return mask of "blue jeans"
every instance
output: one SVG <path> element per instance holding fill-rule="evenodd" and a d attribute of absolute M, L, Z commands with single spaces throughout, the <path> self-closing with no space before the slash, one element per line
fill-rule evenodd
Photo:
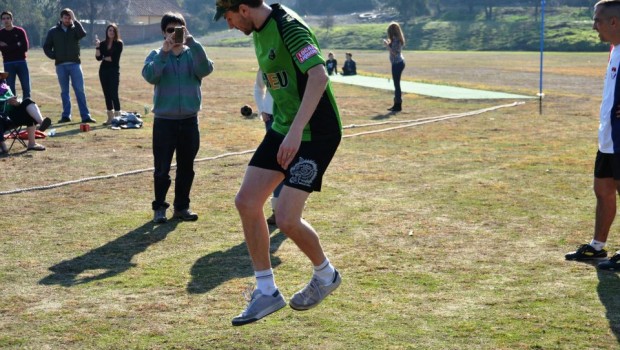
<path fill-rule="evenodd" d="M 176 151 L 176 169 L 174 209 L 179 210 L 189 209 L 190 203 L 190 193 L 195 174 L 193 167 L 195 158 L 199 149 L 200 139 L 197 116 L 188 119 L 174 120 L 154 118 L 153 131 L 154 181 L 154 189 L 155 199 L 152 203 L 152 209 L 156 210 L 170 206 L 166 201 L 166 195 L 172 182 L 169 174 L 173 157 Z"/>
<path fill-rule="evenodd" d="M 9 74 L 7 80 L 9 86 L 14 95 L 17 95 L 15 84 L 16 82 L 16 77 L 18 77 L 22 88 L 22 99 L 29 98 L 31 97 L 31 90 L 29 72 L 28 66 L 26 61 L 16 61 L 12 62 L 4 62 L 4 70 Z"/>
<path fill-rule="evenodd" d="M 77 99 L 80 115 L 83 122 L 91 118 L 87 104 L 85 93 L 84 82 L 81 65 L 77 63 L 72 63 L 68 64 L 56 65 L 56 71 L 61 90 L 61 96 L 63 108 L 62 118 L 71 119 L 71 103 L 69 87 L 69 83 L 70 81 Z"/>
<path fill-rule="evenodd" d="M 281 191 L 283 187 L 284 183 L 284 181 L 283 181 L 274 189 L 273 193 L 273 197 L 276 198 L 278 198 Z M 265 123 L 265 127 L 267 132 L 270 129 L 273 122 L 273 115 L 270 120 L 266 122 Z"/>
<path fill-rule="evenodd" d="M 401 84 L 400 85 L 402 73 L 405 67 L 405 63 L 403 60 L 402 62 L 394 64 L 392 64 L 392 77 L 394 84 L 395 89 L 395 93 L 394 102 L 397 103 L 402 103 L 402 99 Z"/>

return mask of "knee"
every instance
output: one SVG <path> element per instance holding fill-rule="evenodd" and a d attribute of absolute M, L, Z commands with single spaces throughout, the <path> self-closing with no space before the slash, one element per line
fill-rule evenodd
<path fill-rule="evenodd" d="M 599 188 L 595 187 L 594 189 L 594 193 L 598 201 L 604 200 L 608 201 L 612 200 L 613 202 L 616 198 L 617 193 L 615 190 L 613 191 L 606 190 L 605 188 Z"/>
<path fill-rule="evenodd" d="M 246 193 L 241 190 L 236 194 L 235 199 L 235 206 L 239 213 L 241 214 L 250 212 L 255 209 L 256 205 L 254 199 Z"/>
<path fill-rule="evenodd" d="M 278 211 L 276 215 L 276 224 L 279 229 L 284 232 L 290 233 L 295 231 L 294 228 L 298 226 L 300 222 L 300 217 L 295 217 L 291 215 L 286 211 Z"/>

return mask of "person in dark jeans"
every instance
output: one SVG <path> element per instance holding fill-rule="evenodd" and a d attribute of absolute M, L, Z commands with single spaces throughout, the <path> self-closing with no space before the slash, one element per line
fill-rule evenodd
<path fill-rule="evenodd" d="M 120 37 L 117 25 L 112 23 L 107 26 L 106 31 L 106 38 L 102 43 L 97 38 L 95 42 L 96 46 L 95 56 L 98 61 L 101 61 L 99 72 L 99 76 L 104 96 L 107 113 L 107 120 L 102 124 L 107 125 L 111 124 L 112 120 L 115 116 L 121 117 L 121 109 L 119 95 L 120 73 L 120 59 L 123 48 L 123 43 Z"/>
<path fill-rule="evenodd" d="M 96 120 L 92 118 L 88 108 L 85 90 L 83 74 L 81 66 L 80 51 L 80 46 L 79 41 L 85 37 L 86 33 L 82 25 L 76 18 L 74 13 L 71 9 L 65 8 L 60 12 L 60 20 L 57 25 L 53 27 L 48 31 L 43 48 L 45 55 L 49 58 L 55 61 L 56 72 L 61 90 L 61 97 L 63 110 L 59 123 L 71 122 L 71 102 L 69 86 L 72 86 L 76 97 L 81 117 L 82 123 L 96 123 Z"/>
<path fill-rule="evenodd" d="M 185 221 L 194 221 L 198 219 L 198 215 L 190 210 L 190 193 L 194 177 L 193 163 L 199 148 L 198 112 L 201 107 L 201 80 L 213 71 L 213 62 L 208 58 L 203 46 L 192 37 L 185 26 L 186 22 L 181 14 L 168 12 L 162 17 L 161 26 L 164 41 L 162 47 L 151 52 L 147 57 L 141 74 L 147 82 L 154 85 L 154 114 L 153 139 L 154 171 L 154 190 L 155 198 L 152 204 L 155 224 L 167 222 L 166 210 L 169 206 L 165 199 L 171 183 L 169 173 L 173 156 L 176 151 L 177 170 L 176 171 L 174 209 L 173 217 Z M 175 41 L 175 27 L 183 27 L 183 36 L 180 41 Z"/>
<path fill-rule="evenodd" d="M 401 79 L 402 73 L 405 67 L 405 61 L 402 52 L 402 48 L 405 44 L 405 39 L 401 28 L 399 24 L 395 22 L 389 24 L 387 31 L 387 39 L 382 40 L 389 51 L 389 57 L 391 64 L 392 79 L 395 87 L 395 92 L 393 106 L 388 109 L 389 111 L 396 112 L 402 111 L 402 102 Z"/>
<path fill-rule="evenodd" d="M 13 93 L 18 94 L 15 88 L 16 78 L 19 78 L 22 89 L 22 99 L 31 98 L 31 88 L 28 64 L 26 60 L 29 47 L 28 37 L 26 31 L 21 27 L 13 25 L 13 14 L 8 11 L 4 11 L 0 14 L 3 28 L 0 32 L 0 49 L 3 58 L 4 70 L 9 73 L 9 77 L 7 78 L 7 82 Z"/>

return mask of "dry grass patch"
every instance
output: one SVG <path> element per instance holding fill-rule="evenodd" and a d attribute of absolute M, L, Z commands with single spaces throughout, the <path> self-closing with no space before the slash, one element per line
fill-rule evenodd
<path fill-rule="evenodd" d="M 233 200 L 250 155 L 236 156 L 198 163 L 191 205 L 202 217 L 194 223 L 151 224 L 152 176 L 147 173 L 1 197 L 6 205 L 0 245 L 0 348 L 270 349 L 274 348 L 517 349 L 617 348 L 620 312 L 617 294 L 620 284 L 617 274 L 597 273 L 590 265 L 563 262 L 563 253 L 590 237 L 593 223 L 592 164 L 596 148 L 597 113 L 606 54 L 581 55 L 549 54 L 546 63 L 549 68 L 544 114 L 539 116 L 537 102 L 469 117 L 344 140 L 325 178 L 323 193 L 312 195 L 303 216 L 317 228 L 328 255 L 344 275 L 343 287 L 316 309 L 301 314 L 287 308 L 251 326 L 232 328 L 229 322 L 245 305 L 240 292 L 254 280 Z M 144 129 L 118 132 L 98 127 L 88 133 L 79 133 L 77 123 L 55 127 L 60 136 L 44 140 L 49 151 L 34 154 L 17 152 L 0 160 L 0 191 L 151 167 L 151 115 L 146 116 Z M 255 148 L 265 131 L 260 121 L 238 117 L 239 106 L 251 102 L 256 63 L 251 49 L 207 48 L 217 70 L 205 80 L 199 158 Z M 473 53 L 409 52 L 405 78 L 535 95 L 538 88 L 536 53 Z M 505 103 L 496 101 L 454 101 L 406 95 L 403 114 L 387 115 L 391 93 L 345 85 L 334 85 L 345 125 L 423 118 L 479 109 Z M 311 266 L 281 231 L 272 232 L 272 259 L 280 289 L 288 297 L 308 280 Z M 149 47 L 128 47 L 123 54 L 121 79 L 124 109 L 142 111 L 151 99 L 152 88 L 138 75 Z M 53 65 L 34 49 L 30 57 L 35 99 L 54 121 L 61 109 Z M 97 62 L 83 59 L 89 102 L 96 118 L 103 118 L 103 101 L 97 78 Z M 386 52 L 357 52 L 359 70 L 389 76 Z M 618 237 L 613 233 L 609 245 L 618 247 Z M 346 129 L 346 135 L 362 129 Z M 86 49 L 83 57 L 95 56 Z"/>

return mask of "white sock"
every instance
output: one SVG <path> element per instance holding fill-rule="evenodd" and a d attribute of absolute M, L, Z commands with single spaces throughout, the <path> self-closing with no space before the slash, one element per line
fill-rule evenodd
<path fill-rule="evenodd" d="M 591 246 L 592 246 L 595 250 L 600 251 L 605 247 L 606 243 L 607 242 L 603 242 L 599 241 L 593 239 L 589 244 Z"/>
<path fill-rule="evenodd" d="M 273 212 L 275 212 L 276 207 L 278 199 L 278 197 L 272 197 L 271 200 L 271 207 Z"/>
<path fill-rule="evenodd" d="M 275 280 L 272 268 L 267 270 L 255 271 L 255 275 L 257 284 L 257 289 L 260 290 L 263 295 L 273 295 L 277 289 L 277 287 L 275 284 Z"/>
<path fill-rule="evenodd" d="M 38 106 L 34 103 L 32 103 L 26 107 L 26 110 L 29 115 L 38 123 L 36 124 L 41 124 L 43 120 L 43 117 Z"/>
<path fill-rule="evenodd" d="M 318 266 L 314 266 L 314 276 L 324 285 L 329 285 L 333 282 L 335 271 L 334 266 L 328 261 L 327 257 L 322 264 Z"/>

